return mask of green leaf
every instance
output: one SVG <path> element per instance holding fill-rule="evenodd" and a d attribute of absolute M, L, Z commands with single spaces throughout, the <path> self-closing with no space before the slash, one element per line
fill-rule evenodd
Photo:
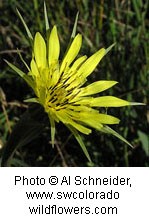
<path fill-rule="evenodd" d="M 80 135 L 77 130 L 72 127 L 73 126 L 68 125 L 67 126 L 70 130 L 78 142 L 83 151 L 89 162 L 92 162 L 89 154 L 83 141 Z"/>
<path fill-rule="evenodd" d="M 4 166 L 10 166 L 11 164 L 11 160 L 16 150 L 25 146 L 40 135 L 43 130 L 45 125 L 43 124 L 47 122 L 47 117 L 43 109 L 40 105 L 36 104 L 32 104 L 28 109 L 23 115 L 19 121 L 15 126 L 8 140 L 8 141 L 3 150 L 2 161 L 1 165 Z"/>
<path fill-rule="evenodd" d="M 26 23 L 23 18 L 18 9 L 16 9 L 17 12 L 19 17 L 21 20 L 24 26 L 28 36 L 30 40 L 33 40 L 33 37 Z"/>
<path fill-rule="evenodd" d="M 149 156 L 149 136 L 143 132 L 139 130 L 137 132 L 140 140 L 142 144 L 142 146 L 147 156 Z"/>
<path fill-rule="evenodd" d="M 133 146 L 123 137 L 118 133 L 108 126 L 103 126 L 105 127 L 102 127 L 100 131 L 101 131 L 105 133 L 111 134 L 119 139 L 127 144 L 131 147 L 133 148 Z"/>

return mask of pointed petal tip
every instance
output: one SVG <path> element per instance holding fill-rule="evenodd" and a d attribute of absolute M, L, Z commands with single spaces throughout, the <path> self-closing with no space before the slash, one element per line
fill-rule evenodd
<path fill-rule="evenodd" d="M 79 32 L 75 37 L 75 40 L 79 42 L 77 43 L 80 45 L 82 45 L 82 36 Z"/>
<path fill-rule="evenodd" d="M 35 34 L 35 38 L 42 37 L 40 33 L 41 32 L 36 32 Z"/>
<path fill-rule="evenodd" d="M 55 25 L 54 24 L 53 28 L 57 29 L 57 26 Z"/>
<path fill-rule="evenodd" d="M 52 32 L 53 31 L 57 31 L 57 27 L 58 26 L 54 25 L 51 31 Z"/>

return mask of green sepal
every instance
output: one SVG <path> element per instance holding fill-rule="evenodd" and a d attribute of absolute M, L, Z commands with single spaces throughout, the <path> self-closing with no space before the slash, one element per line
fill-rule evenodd
<path fill-rule="evenodd" d="M 46 31 L 48 31 L 50 29 L 49 24 L 48 18 L 46 4 L 44 0 L 44 15 L 45 19 Z"/>
<path fill-rule="evenodd" d="M 28 27 L 21 14 L 17 8 L 16 10 L 17 12 L 19 17 L 23 24 L 29 38 L 29 39 L 33 41 L 33 37 Z"/>
<path fill-rule="evenodd" d="M 133 148 L 133 147 L 127 140 L 114 130 L 108 126 L 105 125 L 105 126 L 100 129 L 100 131 L 105 132 L 103 133 L 111 134 L 119 139 L 127 144 L 131 147 Z"/>
<path fill-rule="evenodd" d="M 72 39 L 74 39 L 76 35 L 77 24 L 78 20 L 79 12 L 77 12 L 74 24 L 71 36 Z"/>
<path fill-rule="evenodd" d="M 78 21 L 79 11 L 76 15 L 76 16 L 73 28 L 72 32 L 71 37 L 66 50 L 63 58 L 65 58 L 65 56 L 67 53 L 72 43 L 74 38 L 75 38 L 76 34 L 77 23 Z"/>
<path fill-rule="evenodd" d="M 51 131 L 51 136 L 52 148 L 54 148 L 55 138 L 55 122 L 53 118 L 51 117 L 49 113 L 48 112 L 49 121 L 50 119 Z"/>
<path fill-rule="evenodd" d="M 130 105 L 133 106 L 137 106 L 142 105 L 140 106 L 145 105 L 147 105 L 145 103 L 135 102 L 130 102 Z"/>
<path fill-rule="evenodd" d="M 69 125 L 67 125 L 67 126 L 74 136 L 78 142 L 83 151 L 89 162 L 92 162 L 90 156 L 84 143 L 80 135 L 76 129 Z"/>
<path fill-rule="evenodd" d="M 21 77 L 26 81 L 29 86 L 31 86 L 34 91 L 35 88 L 35 84 L 31 78 L 31 77 L 27 75 L 22 71 L 14 65 L 6 60 L 4 60 L 8 65 L 10 67 Z"/>
<path fill-rule="evenodd" d="M 106 50 L 105 55 L 114 47 L 116 43 L 113 43 L 113 44 L 109 46 Z"/>
<path fill-rule="evenodd" d="M 38 99 L 36 98 L 28 98 L 30 99 L 25 99 L 24 102 L 31 103 L 39 103 Z"/>
<path fill-rule="evenodd" d="M 30 68 L 29 67 L 23 58 L 21 54 L 17 48 L 17 52 L 21 60 L 26 67 L 29 72 L 30 70 Z"/>

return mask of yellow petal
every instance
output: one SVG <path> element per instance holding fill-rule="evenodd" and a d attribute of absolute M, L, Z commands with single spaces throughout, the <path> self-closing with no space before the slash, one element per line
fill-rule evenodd
<path fill-rule="evenodd" d="M 79 69 L 79 68 L 82 64 L 87 58 L 87 56 L 85 55 L 79 58 L 74 62 L 70 68 L 66 68 L 65 71 L 65 73 L 63 75 L 64 78 L 67 78 L 71 76 L 71 78 L 74 74 L 75 76 L 75 80 L 77 76 L 77 69 Z"/>
<path fill-rule="evenodd" d="M 61 65 L 60 72 L 61 74 L 65 69 L 65 68 L 69 66 L 71 64 L 78 54 L 80 50 L 82 43 L 82 37 L 79 33 L 74 39 L 63 60 Z"/>
<path fill-rule="evenodd" d="M 110 96 L 101 96 L 103 97 L 93 98 L 92 99 L 90 102 L 91 107 L 92 106 L 105 107 L 116 107 L 129 106 L 130 104 L 131 103 L 125 100 L 121 99 L 120 99 L 116 97 Z"/>
<path fill-rule="evenodd" d="M 94 128 L 98 129 L 102 127 L 101 123 L 102 124 L 118 124 L 120 120 L 117 118 L 110 115 L 105 114 L 101 114 L 96 112 L 88 113 L 90 112 L 76 112 L 71 110 L 67 110 L 67 113 L 75 120 L 80 122 L 85 123 L 93 127 Z"/>
<path fill-rule="evenodd" d="M 60 77 L 59 72 L 59 63 L 58 62 L 56 63 L 51 64 L 51 72 L 52 70 L 51 74 L 50 72 L 51 78 L 49 82 L 49 86 L 55 86 L 57 83 L 59 79 L 59 75 Z"/>
<path fill-rule="evenodd" d="M 83 121 L 84 124 L 89 126 L 95 129 L 100 130 L 103 126 L 98 120 L 98 122 L 93 119 L 91 119 L 93 120 L 87 119 Z"/>
<path fill-rule="evenodd" d="M 34 39 L 34 54 L 36 63 L 38 68 L 42 67 L 42 68 L 46 67 L 46 46 L 45 42 L 43 38 L 39 32 L 37 32 Z"/>
<path fill-rule="evenodd" d="M 118 124 L 120 120 L 117 118 L 110 115 L 104 114 L 99 114 L 101 113 L 96 114 L 86 113 L 88 112 L 83 112 L 80 114 L 82 121 L 86 121 L 85 122 L 88 120 L 91 120 L 89 121 L 99 124 L 97 123 L 108 124 Z"/>
<path fill-rule="evenodd" d="M 73 110 L 77 112 L 86 112 L 94 114 L 92 113 L 97 114 L 99 113 L 98 110 L 85 106 L 79 105 L 81 106 L 74 106 L 70 104 L 68 106 L 68 110 L 74 111 Z"/>
<path fill-rule="evenodd" d="M 105 124 L 117 124 L 121 121 L 119 119 L 113 116 L 104 114 L 98 114 L 98 116 L 97 116 L 99 120 L 100 123 Z"/>
<path fill-rule="evenodd" d="M 85 63 L 84 62 L 78 71 L 79 74 L 85 78 L 89 75 L 91 74 L 98 64 L 105 54 L 106 52 L 107 51 L 103 48 L 102 48 L 86 60 Z"/>
<path fill-rule="evenodd" d="M 61 110 L 62 111 L 57 111 L 56 116 L 57 114 L 58 119 L 64 123 L 64 124 L 68 125 L 68 124 L 72 126 L 79 131 L 85 134 L 87 134 L 91 133 L 91 130 L 87 128 L 82 125 L 77 123 L 70 118 L 67 114 L 66 112 Z"/>
<path fill-rule="evenodd" d="M 79 121 L 79 122 L 85 124 L 83 125 L 87 125 L 93 128 L 98 129 L 98 130 L 102 128 L 103 126 L 100 121 L 99 116 L 98 117 L 96 116 L 100 114 L 99 113 L 95 115 L 96 114 L 92 114 L 85 112 L 81 112 L 77 114 L 77 112 L 72 112 L 71 114 L 74 120 Z"/>
<path fill-rule="evenodd" d="M 73 89 L 81 84 L 82 85 L 84 83 L 81 78 L 76 76 L 77 75 L 73 75 L 68 79 L 69 80 L 65 83 L 68 84 L 68 88 L 67 86 L 66 89 L 68 91 L 71 89 Z"/>
<path fill-rule="evenodd" d="M 59 59 L 60 49 L 60 45 L 58 36 L 57 31 L 57 30 L 56 26 L 54 26 L 50 34 L 49 40 L 49 44 L 48 49 L 49 47 L 48 53 L 48 57 L 49 67 L 51 64 L 52 63 L 58 60 Z"/>
<path fill-rule="evenodd" d="M 108 89 L 109 88 L 110 88 L 116 84 L 118 82 L 114 81 L 99 81 L 95 82 L 91 84 L 86 87 L 82 88 L 80 93 L 79 96 L 85 96 L 95 94 L 103 91 Z"/>
<path fill-rule="evenodd" d="M 34 73 L 32 74 L 36 76 L 39 75 L 39 72 L 36 64 L 34 59 L 32 59 L 31 62 L 30 66 L 31 68 L 31 72 Z"/>
<path fill-rule="evenodd" d="M 87 56 L 85 55 L 81 57 L 76 60 L 71 67 L 69 71 L 69 72 L 77 70 L 80 65 L 87 59 Z"/>

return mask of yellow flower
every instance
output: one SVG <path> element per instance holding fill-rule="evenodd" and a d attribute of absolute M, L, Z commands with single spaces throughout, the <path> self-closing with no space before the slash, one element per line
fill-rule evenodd
<path fill-rule="evenodd" d="M 34 85 L 33 89 L 37 97 L 36 100 L 44 107 L 46 112 L 47 112 L 52 123 L 61 121 L 68 127 L 77 129 L 81 133 L 87 134 L 91 133 L 91 127 L 100 130 L 103 126 L 103 124 L 115 124 L 119 123 L 119 119 L 109 115 L 100 113 L 95 107 L 117 107 L 129 105 L 130 103 L 124 100 L 111 96 L 92 97 L 94 95 L 111 87 L 117 83 L 116 81 L 97 81 L 87 86 L 83 87 L 84 83 L 87 81 L 87 77 L 91 74 L 107 51 L 103 48 L 98 51 L 90 57 L 82 56 L 76 59 L 82 44 L 82 36 L 79 34 L 75 37 L 66 54 L 62 61 L 59 60 L 60 49 L 60 45 L 56 26 L 54 26 L 50 34 L 47 45 L 45 42 L 41 34 L 37 32 L 34 39 L 33 56 L 30 67 L 31 67 L 30 71 L 28 75 L 32 78 Z"/>
<path fill-rule="evenodd" d="M 25 74 L 13 65 L 7 62 L 15 71 L 19 73 L 34 90 L 36 98 L 30 100 L 39 103 L 44 107 L 46 113 L 48 114 L 51 125 L 51 132 L 52 144 L 54 145 L 55 126 L 55 122 L 61 122 L 69 128 L 79 143 L 88 159 L 90 160 L 89 155 L 81 138 L 78 132 L 89 135 L 93 128 L 103 132 L 111 133 L 124 141 L 128 143 L 126 140 L 113 130 L 106 125 L 117 124 L 121 121 L 117 118 L 107 114 L 99 112 L 101 107 L 118 107 L 130 105 L 130 102 L 111 96 L 99 96 L 95 94 L 105 91 L 118 83 L 115 81 L 99 80 L 89 85 L 85 85 L 88 76 L 93 72 L 100 61 L 108 51 L 103 48 L 99 50 L 91 56 L 87 58 L 86 55 L 77 58 L 82 44 L 82 37 L 80 33 L 76 35 L 70 45 L 64 57 L 61 62 L 59 57 L 60 53 L 60 44 L 56 26 L 54 26 L 46 42 L 39 32 L 36 33 L 33 42 L 33 54 L 28 74 Z"/>

